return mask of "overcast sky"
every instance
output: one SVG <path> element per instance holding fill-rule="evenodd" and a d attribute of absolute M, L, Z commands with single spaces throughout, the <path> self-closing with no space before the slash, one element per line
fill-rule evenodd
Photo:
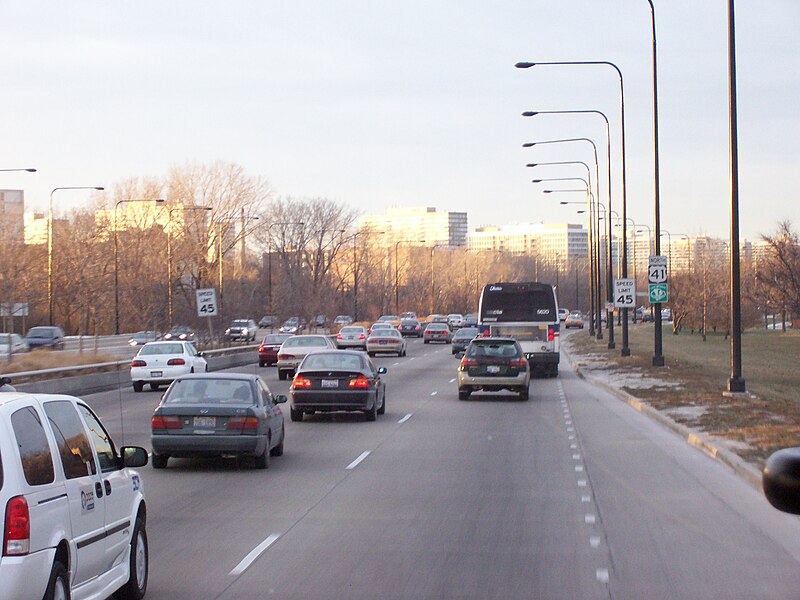
<path fill-rule="evenodd" d="M 581 176 L 582 166 L 524 168 L 525 162 L 593 161 L 588 143 L 552 144 L 523 150 L 522 142 L 587 136 L 597 143 L 604 175 L 606 139 L 602 120 L 594 115 L 520 117 L 522 110 L 601 109 L 611 120 L 613 205 L 620 209 L 620 112 L 618 79 L 612 69 L 600 66 L 544 66 L 526 70 L 514 69 L 516 61 L 612 61 L 621 68 L 625 82 L 628 215 L 637 222 L 652 225 L 653 185 L 650 15 L 647 0 L 407 1 L 399 3 L 364 1 L 85 1 L 0 0 L 0 168 L 36 166 L 37 174 L 0 173 L 0 188 L 24 188 L 28 208 L 45 208 L 50 190 L 56 186 L 111 185 L 126 177 L 164 175 L 172 164 L 229 160 L 269 180 L 279 195 L 327 197 L 347 203 L 364 213 L 382 212 L 387 206 L 427 206 L 468 212 L 470 226 L 519 222 L 582 222 L 575 205 L 560 206 L 558 200 L 582 201 L 581 194 L 543 195 L 544 187 L 573 188 L 570 184 L 533 185 L 532 178 Z M 727 236 L 729 218 L 726 0 L 656 0 L 658 30 L 662 193 L 662 227 L 676 234 Z M 792 172 L 800 163 L 800 4 L 795 0 L 738 1 L 737 38 L 742 235 L 753 240 L 787 218 L 800 227 L 800 203 Z M 61 211 L 88 203 L 87 192 L 62 192 L 56 201 Z"/>

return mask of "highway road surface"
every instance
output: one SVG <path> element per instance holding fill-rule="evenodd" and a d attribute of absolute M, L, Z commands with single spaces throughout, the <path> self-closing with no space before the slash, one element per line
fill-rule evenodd
<path fill-rule="evenodd" d="M 563 359 L 558 379 L 533 379 L 531 399 L 524 403 L 507 393 L 473 394 L 469 401 L 458 401 L 455 380 L 457 361 L 447 347 L 412 341 L 406 358 L 378 357 L 376 363 L 387 368 L 387 413 L 370 424 L 360 415 L 312 415 L 300 423 L 289 422 L 286 406 L 286 450 L 265 472 L 231 460 L 171 460 L 166 471 L 144 467 L 151 563 L 147 599 L 184 600 L 220 599 L 487 598 L 771 599 L 800 597 L 800 520 L 772 509 L 763 497 L 725 467 L 618 400 L 578 378 Z M 130 388 L 86 397 L 119 441 L 149 446 L 149 417 L 161 393 L 134 393 Z M 276 369 L 253 366 L 235 370 L 261 373 L 274 393 L 287 393 L 288 382 L 278 382 Z"/>

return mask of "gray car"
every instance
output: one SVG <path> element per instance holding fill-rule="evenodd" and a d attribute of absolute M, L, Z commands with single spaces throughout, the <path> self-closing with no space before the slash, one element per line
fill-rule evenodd
<path fill-rule="evenodd" d="M 453 336 L 451 340 L 451 346 L 452 354 L 456 354 L 464 352 L 471 341 L 478 335 L 478 331 L 477 327 L 461 327 Z"/>
<path fill-rule="evenodd" d="M 152 463 L 154 468 L 165 468 L 170 457 L 212 457 L 225 456 L 254 457 L 255 468 L 268 468 L 270 456 L 282 456 L 284 449 L 284 420 L 279 404 L 287 402 L 287 396 L 273 396 L 261 377 L 249 374 L 226 373 L 222 374 L 192 374 L 176 379 L 168 389 L 154 413 L 151 422 Z"/>
<path fill-rule="evenodd" d="M 512 338 L 476 338 L 469 345 L 459 366 L 457 380 L 459 400 L 467 400 L 473 391 L 496 391 L 507 390 L 518 393 L 520 400 L 529 400 L 530 367 L 519 343 Z"/>
<path fill-rule="evenodd" d="M 283 342 L 278 352 L 277 361 L 278 375 L 280 380 L 285 380 L 291 374 L 293 374 L 306 355 L 313 351 L 322 350 L 335 350 L 336 347 L 331 339 L 324 335 L 313 335 L 296 335 L 292 336 Z"/>
<path fill-rule="evenodd" d="M 341 328 L 336 337 L 336 346 L 340 349 L 360 349 L 366 351 L 366 341 L 368 336 L 368 332 L 366 328 L 362 326 L 355 326 L 349 325 Z"/>

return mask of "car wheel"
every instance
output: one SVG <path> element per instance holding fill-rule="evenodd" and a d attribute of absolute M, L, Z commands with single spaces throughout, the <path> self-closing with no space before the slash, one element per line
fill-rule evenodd
<path fill-rule="evenodd" d="M 526 386 L 522 388 L 521 388 L 519 392 L 519 399 L 523 401 L 527 401 L 529 398 L 529 388 L 530 387 Z"/>
<path fill-rule="evenodd" d="M 377 406 L 377 398 L 376 398 L 371 409 L 366 411 L 365 412 L 365 420 L 369 422 L 373 422 L 377 420 L 377 413 L 378 415 Z"/>
<path fill-rule="evenodd" d="M 264 367 L 268 364 L 264 361 L 259 361 L 259 367 Z"/>
<path fill-rule="evenodd" d="M 424 344 L 428 344 L 429 342 L 429 340 L 424 340 Z"/>
<path fill-rule="evenodd" d="M 190 373 L 194 373 L 195 371 L 194 367 L 191 367 L 190 369 Z"/>
<path fill-rule="evenodd" d="M 70 594 L 67 571 L 63 564 L 57 559 L 53 565 L 43 600 L 69 600 Z"/>
<path fill-rule="evenodd" d="M 374 357 L 375 355 L 375 353 L 373 352 L 369 352 L 367 353 L 370 357 Z"/>
<path fill-rule="evenodd" d="M 269 443 L 268 439 L 267 446 L 264 451 L 261 455 L 255 457 L 254 466 L 257 469 L 265 469 L 269 468 L 270 456 Z"/>
<path fill-rule="evenodd" d="M 386 395 L 385 390 L 382 397 L 382 402 L 380 408 L 379 407 L 376 414 L 381 415 L 385 414 L 386 406 Z"/>
<path fill-rule="evenodd" d="M 270 452 L 272 456 L 282 456 L 284 451 L 285 431 L 284 427 L 282 425 L 281 434 L 281 440 L 279 444 L 272 448 Z"/>
<path fill-rule="evenodd" d="M 144 383 L 140 381 L 134 381 L 133 384 L 133 388 L 134 392 L 141 392 L 143 391 Z"/>
<path fill-rule="evenodd" d="M 145 596 L 148 580 L 149 554 L 147 537 L 144 520 L 137 516 L 132 538 L 129 561 L 129 578 L 126 584 L 115 593 L 114 597 L 120 600 L 141 600 Z"/>
<path fill-rule="evenodd" d="M 208 372 L 209 370 L 207 362 L 204 366 L 204 372 Z"/>
<path fill-rule="evenodd" d="M 151 460 L 154 469 L 162 469 L 166 468 L 169 459 L 169 455 L 152 453 Z"/>
<path fill-rule="evenodd" d="M 290 408 L 290 415 L 291 421 L 296 422 L 301 422 L 303 419 L 303 411 L 299 409 Z"/>
<path fill-rule="evenodd" d="M 459 389 L 458 392 L 458 396 L 459 400 L 468 400 L 470 396 L 471 391 L 469 389 L 465 388 L 466 389 Z"/>
<path fill-rule="evenodd" d="M 279 380 L 286 380 L 287 376 L 287 375 L 286 371 L 279 369 L 278 372 L 278 376 Z"/>
<path fill-rule="evenodd" d="M 159 388 L 159 384 L 155 383 L 150 383 L 149 386 L 152 392 L 153 391 L 157 391 Z"/>

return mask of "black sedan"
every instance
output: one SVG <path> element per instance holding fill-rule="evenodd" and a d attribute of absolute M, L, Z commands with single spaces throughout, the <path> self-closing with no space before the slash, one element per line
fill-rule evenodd
<path fill-rule="evenodd" d="M 423 327 L 417 319 L 402 319 L 401 324 L 399 328 L 401 335 L 405 336 L 409 336 L 422 337 L 423 333 Z"/>
<path fill-rule="evenodd" d="M 453 336 L 451 341 L 452 347 L 452 354 L 456 354 L 464 352 L 471 341 L 478 335 L 478 331 L 477 327 L 461 327 Z"/>
<path fill-rule="evenodd" d="M 260 377 L 248 374 L 226 373 L 222 374 L 191 374 L 177 378 L 168 389 L 155 411 L 151 421 L 152 463 L 155 469 L 165 468 L 170 457 L 253 457 L 256 468 L 268 468 L 270 456 L 282 456 L 284 448 L 284 419 L 279 404 L 287 401 L 287 396 L 273 395 Z"/>
<path fill-rule="evenodd" d="M 290 388 L 290 413 L 292 421 L 302 421 L 304 413 L 340 411 L 359 411 L 364 413 L 367 421 L 375 421 L 378 414 L 384 414 L 386 407 L 385 386 L 380 376 L 386 373 L 385 367 L 376 368 L 368 356 L 362 352 L 345 350 L 337 351 L 317 351 L 307 355 L 298 368 Z"/>

